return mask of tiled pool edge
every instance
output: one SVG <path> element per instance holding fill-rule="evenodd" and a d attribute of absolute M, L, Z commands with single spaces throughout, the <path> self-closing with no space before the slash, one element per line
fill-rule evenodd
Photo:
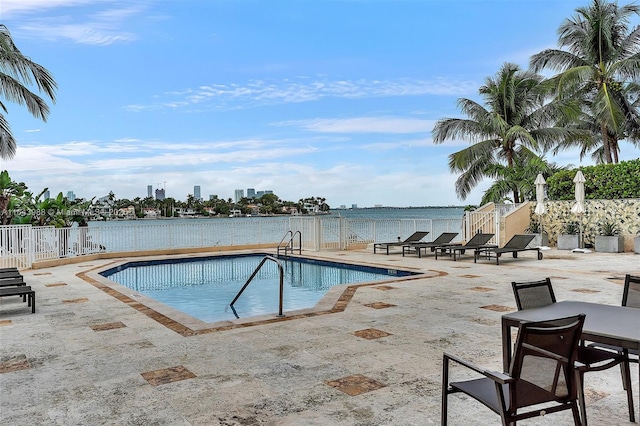
<path fill-rule="evenodd" d="M 422 271 L 418 274 L 404 277 L 392 277 L 388 280 L 346 285 L 330 309 L 314 308 L 300 310 L 304 313 L 295 313 L 301 311 L 295 311 L 283 317 L 272 317 L 266 318 L 264 316 L 249 318 L 240 322 L 226 321 L 215 323 L 208 323 L 198 320 L 183 313 L 176 315 L 190 318 L 186 322 L 197 323 L 201 326 L 189 326 L 125 294 L 116 288 L 126 288 L 101 276 L 99 272 L 113 267 L 120 263 L 128 261 L 124 259 L 99 266 L 75 274 L 77 277 L 103 291 L 113 297 L 184 337 L 268 324 L 341 312 L 345 310 L 358 288 L 363 287 L 369 287 L 393 283 L 446 276 L 447 272 L 435 270 Z M 325 298 L 331 297 L 328 293 L 316 306 L 326 305 Z M 430 275 L 426 272 L 433 272 L 435 275 Z M 337 290 L 343 286 L 336 286 Z"/>

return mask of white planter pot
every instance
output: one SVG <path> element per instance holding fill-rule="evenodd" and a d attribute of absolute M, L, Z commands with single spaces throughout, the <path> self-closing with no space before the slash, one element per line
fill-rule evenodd
<path fill-rule="evenodd" d="M 598 252 L 619 253 L 624 251 L 624 237 L 620 236 L 595 236 L 595 250 Z"/>
<path fill-rule="evenodd" d="M 634 253 L 636 254 L 640 254 L 640 236 L 638 236 L 634 238 Z"/>
<path fill-rule="evenodd" d="M 557 250 L 572 250 L 579 247 L 579 235 L 559 234 L 557 241 Z"/>
<path fill-rule="evenodd" d="M 535 235 L 535 237 L 527 247 L 530 248 L 538 247 L 543 246 L 547 246 L 549 245 L 548 234 L 544 233 L 542 235 L 540 234 L 528 234 L 531 235 Z"/>

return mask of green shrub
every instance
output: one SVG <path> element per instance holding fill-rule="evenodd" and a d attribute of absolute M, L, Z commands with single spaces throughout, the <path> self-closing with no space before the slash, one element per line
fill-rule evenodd
<path fill-rule="evenodd" d="M 585 177 L 585 199 L 603 199 L 607 200 L 618 199 L 640 198 L 640 158 L 616 164 L 602 164 L 594 166 L 580 167 Z M 571 200 L 575 198 L 575 186 L 573 182 L 577 169 L 560 171 L 547 178 L 547 191 L 550 200 Z"/>
<path fill-rule="evenodd" d="M 580 228 L 579 223 L 577 222 L 570 222 L 565 224 L 563 232 L 566 235 L 575 235 L 579 234 Z"/>
<path fill-rule="evenodd" d="M 620 231 L 618 226 L 615 222 L 606 221 L 600 224 L 600 235 L 605 236 L 616 236 L 620 234 Z"/>

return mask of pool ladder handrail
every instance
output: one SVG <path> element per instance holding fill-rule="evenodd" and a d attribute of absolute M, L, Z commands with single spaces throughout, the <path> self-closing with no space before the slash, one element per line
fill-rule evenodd
<path fill-rule="evenodd" d="M 284 274 L 284 270 L 282 265 L 280 261 L 276 258 L 272 256 L 266 255 L 259 264 L 249 278 L 245 283 L 238 293 L 230 304 L 230 306 L 237 318 L 239 318 L 233 306 L 234 304 L 246 288 L 257 274 L 261 268 L 266 262 L 267 260 L 271 260 L 277 264 L 279 271 L 279 309 L 277 317 L 284 317 L 283 310 Z"/>
<path fill-rule="evenodd" d="M 281 248 L 284 249 L 284 255 L 286 258 L 288 249 L 292 254 L 295 249 L 294 245 L 294 240 L 297 235 L 298 237 L 298 247 L 297 249 L 299 254 L 301 255 L 302 246 L 302 242 L 301 233 L 299 230 L 294 232 L 290 229 L 285 235 L 280 242 L 277 247 L 277 252 L 276 256 L 279 257 Z M 284 246 L 282 245 L 290 234 L 290 237 Z"/>

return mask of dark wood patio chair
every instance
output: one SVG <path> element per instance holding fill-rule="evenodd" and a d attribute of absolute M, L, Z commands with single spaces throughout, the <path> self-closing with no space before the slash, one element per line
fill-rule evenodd
<path fill-rule="evenodd" d="M 23 302 L 26 298 L 28 308 L 31 307 L 33 313 L 35 313 L 35 291 L 29 286 L 20 286 L 16 287 L 6 287 L 0 288 L 0 297 L 11 296 L 23 296 Z"/>
<path fill-rule="evenodd" d="M 447 414 L 448 396 L 453 393 L 462 392 L 480 402 L 493 411 L 501 416 L 503 425 L 515 425 L 517 421 L 565 410 L 572 410 L 575 425 L 581 424 L 577 400 L 577 390 L 581 388 L 579 375 L 574 368 L 578 345 L 584 322 L 585 314 L 541 322 L 521 322 L 508 373 L 494 372 L 480 368 L 462 359 L 446 353 L 443 357 L 442 409 L 441 425 L 447 425 Z M 456 382 L 449 382 L 449 370 L 450 360 L 480 374 L 480 378 Z"/>
<path fill-rule="evenodd" d="M 23 277 L 21 273 L 17 270 L 13 270 L 9 271 L 0 271 L 0 280 L 17 278 L 21 278 Z"/>
<path fill-rule="evenodd" d="M 581 340 L 577 354 L 577 360 L 582 364 L 578 369 L 581 378 L 579 383 L 584 384 L 583 375 L 591 371 L 602 371 L 613 367 L 617 365 L 621 365 L 623 387 L 627 392 L 629 411 L 629 417 L 631 422 L 635 421 L 631 383 L 631 377 L 627 353 L 609 350 L 591 345 L 587 345 Z M 528 282 L 511 282 L 518 310 L 531 309 L 548 305 L 556 302 L 550 277 L 543 280 Z M 583 385 L 578 391 L 583 418 L 583 425 L 587 426 L 587 419 Z"/>
<path fill-rule="evenodd" d="M 464 254 L 466 250 L 474 250 L 480 248 L 498 247 L 494 244 L 488 244 L 490 240 L 495 236 L 491 233 L 476 233 L 471 239 L 464 244 L 446 244 L 441 246 L 435 247 L 435 258 L 438 259 L 438 255 L 446 254 L 453 257 L 453 261 L 457 261 L 457 256 Z"/>
<path fill-rule="evenodd" d="M 374 255 L 377 251 L 377 249 L 386 249 L 386 254 L 389 255 L 389 251 L 390 247 L 400 247 L 408 243 L 417 242 L 421 240 L 429 234 L 429 231 L 417 231 L 413 233 L 413 234 L 403 241 L 399 241 L 379 243 L 374 243 Z"/>
<path fill-rule="evenodd" d="M 519 252 L 528 251 L 536 251 L 538 260 L 542 260 L 543 255 L 539 247 L 527 247 L 535 237 L 535 235 L 529 234 L 516 234 L 502 247 L 481 247 L 474 250 L 474 262 L 475 264 L 480 257 L 490 258 L 495 255 L 496 262 L 499 266 L 499 260 L 502 254 L 507 253 L 511 253 L 513 258 L 517 258 Z"/>
<path fill-rule="evenodd" d="M 431 249 L 432 252 L 435 251 L 435 248 L 441 246 L 449 244 L 458 244 L 450 242 L 459 234 L 456 232 L 443 232 L 434 240 L 430 242 L 413 242 L 403 245 L 403 258 L 407 254 L 412 253 L 412 252 L 417 254 L 420 259 L 421 257 L 421 252 L 424 248 L 426 254 L 426 249 Z"/>

